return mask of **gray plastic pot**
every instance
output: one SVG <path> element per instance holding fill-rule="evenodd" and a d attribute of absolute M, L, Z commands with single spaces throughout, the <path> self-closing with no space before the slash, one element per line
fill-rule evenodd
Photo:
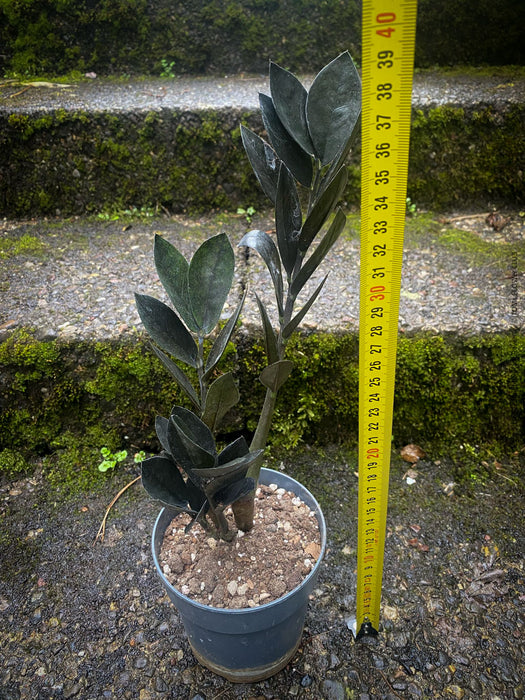
<path fill-rule="evenodd" d="M 155 523 L 152 539 L 152 549 L 155 566 L 171 600 L 178 610 L 193 652 L 199 662 L 214 672 L 233 682 L 254 682 L 267 678 L 281 670 L 292 658 L 300 644 L 309 596 L 315 584 L 326 546 L 326 526 L 320 506 L 308 490 L 293 478 L 275 471 L 262 468 L 259 482 L 265 485 L 274 483 L 298 496 L 315 512 L 321 535 L 321 555 L 312 570 L 299 586 L 279 599 L 257 607 L 230 610 L 203 605 L 182 594 L 164 576 L 158 558 L 165 531 L 174 517 L 173 512 L 166 508 L 161 511 Z"/>

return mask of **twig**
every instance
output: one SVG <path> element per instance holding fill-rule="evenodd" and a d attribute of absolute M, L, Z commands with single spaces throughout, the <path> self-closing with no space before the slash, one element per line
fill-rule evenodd
<path fill-rule="evenodd" d="M 29 85 L 19 91 L 10 95 L 9 96 L 10 99 L 18 96 L 22 94 L 28 90 L 33 86 Z"/>
<path fill-rule="evenodd" d="M 104 542 L 105 530 L 107 518 L 111 509 L 123 493 L 131 486 L 141 479 L 141 476 L 138 476 L 119 491 L 108 506 L 101 524 L 93 543 L 94 546 L 98 540 Z"/>
<path fill-rule="evenodd" d="M 394 695 L 401 700 L 403 700 L 403 699 L 395 690 L 389 681 L 384 673 L 379 669 L 378 669 L 385 682 L 388 686 Z"/>
<path fill-rule="evenodd" d="M 445 220 L 449 223 L 456 222 L 468 219 L 477 219 L 486 218 L 489 214 L 491 212 L 487 212 L 489 213 L 464 215 L 455 217 L 448 218 Z"/>

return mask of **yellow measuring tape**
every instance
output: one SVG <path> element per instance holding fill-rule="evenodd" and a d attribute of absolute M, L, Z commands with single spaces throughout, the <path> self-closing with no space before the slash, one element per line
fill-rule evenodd
<path fill-rule="evenodd" d="M 359 385 L 359 479 L 357 577 L 357 638 L 378 633 L 379 625 L 388 495 L 399 305 L 405 216 L 416 12 L 417 0 L 363 0 L 362 59 L 361 247 Z"/>

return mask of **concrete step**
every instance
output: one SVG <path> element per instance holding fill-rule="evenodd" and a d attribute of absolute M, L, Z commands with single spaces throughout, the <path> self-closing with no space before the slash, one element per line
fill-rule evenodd
<path fill-rule="evenodd" d="M 268 92 L 267 81 L 261 77 L 238 77 L 160 80 L 91 80 L 68 85 L 38 83 L 21 86 L 7 81 L 0 86 L 0 212 L 5 216 L 79 215 L 91 212 L 113 212 L 142 206 L 172 213 L 192 213 L 223 209 L 234 211 L 239 206 L 266 206 L 240 143 L 239 124 L 243 122 L 261 132 L 257 103 L 258 91 Z M 483 71 L 423 72 L 415 75 L 408 196 L 418 205 L 439 209 L 480 206 L 519 205 L 525 200 L 522 154 L 525 149 L 525 78 L 521 67 Z M 350 161 L 350 183 L 346 195 L 350 205 L 359 201 L 359 143 Z"/>
<path fill-rule="evenodd" d="M 4 222 L 0 244 L 0 368 L 0 452 L 31 454 L 67 449 L 70 459 L 79 460 L 86 443 L 91 451 L 106 443 L 114 449 L 127 440 L 136 445 L 154 445 L 154 415 L 168 413 L 173 403 L 180 401 L 172 381 L 146 344 L 132 298 L 135 291 L 163 297 L 151 259 L 154 233 L 164 235 L 190 256 L 202 239 L 224 229 L 235 245 L 245 231 L 255 227 L 271 230 L 273 221 L 260 213 L 249 223 L 242 216 L 222 215 L 210 218 L 164 217 L 144 221 L 131 217 L 110 222 L 84 218 Z M 487 213 L 443 216 L 420 213 L 407 221 L 401 300 L 394 438 L 397 443 L 418 442 L 437 451 L 446 443 L 495 443 L 517 450 L 522 443 L 525 414 L 525 339 L 524 328 L 525 218 L 520 210 L 509 210 L 486 222 Z M 322 268 L 331 273 L 320 298 L 306 317 L 300 334 L 290 342 L 289 353 L 296 368 L 282 390 L 272 439 L 285 446 L 301 441 L 355 440 L 357 427 L 359 226 L 358 214 L 350 214 L 347 228 Z M 257 377 L 264 366 L 260 321 L 252 293 L 256 290 L 273 310 L 271 282 L 259 258 L 237 251 L 237 278 L 228 306 L 232 309 L 246 286 L 250 291 L 243 313 L 244 330 L 236 335 L 237 352 L 227 359 L 238 380 L 243 401 L 226 426 L 227 431 L 253 431 L 264 393 Z"/>
<path fill-rule="evenodd" d="M 273 219 L 264 213 L 255 215 L 248 224 L 244 216 L 223 214 L 212 217 L 193 218 L 178 216 L 151 219 L 125 215 L 117 221 L 104 221 L 96 217 L 65 220 L 42 220 L 3 222 L 0 253 L 4 258 L 0 275 L 0 328 L 33 328 L 39 337 L 69 340 L 117 340 L 141 327 L 132 296 L 135 291 L 159 296 L 164 294 L 153 265 L 152 249 L 155 232 L 173 242 L 189 258 L 202 240 L 221 231 L 227 232 L 237 253 L 236 282 L 229 305 L 233 310 L 245 288 L 257 291 L 272 312 L 276 311 L 270 279 L 261 258 L 235 246 L 245 232 L 253 228 L 274 229 Z M 467 215 L 436 215 L 420 212 L 407 219 L 400 310 L 400 330 L 404 333 L 473 334 L 522 330 L 525 287 L 521 282 L 525 267 L 525 216 L 517 209 L 496 216 L 497 231 L 486 219 L 490 212 Z M 306 329 L 322 332 L 357 332 L 359 311 L 359 215 L 350 213 L 344 234 L 304 290 L 305 300 L 328 271 L 329 277 L 320 297 L 305 319 Z M 261 326 L 253 293 L 245 303 L 243 321 L 253 328 Z"/>

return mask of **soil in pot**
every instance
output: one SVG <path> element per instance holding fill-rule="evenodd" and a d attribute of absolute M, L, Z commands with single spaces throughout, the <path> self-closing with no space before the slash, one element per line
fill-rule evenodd
<path fill-rule="evenodd" d="M 225 513 L 236 536 L 231 543 L 215 539 L 199 525 L 195 525 L 187 535 L 184 531 L 190 517 L 183 514 L 176 517 L 166 530 L 160 552 L 159 561 L 165 576 L 174 587 L 197 602 L 219 608 L 235 609 L 253 607 L 273 601 L 285 595 L 299 585 L 312 569 L 321 553 L 321 539 L 317 519 L 313 511 L 293 493 L 273 485 L 259 486 L 256 493 L 254 527 L 249 533 L 237 532 L 231 511 Z"/>

